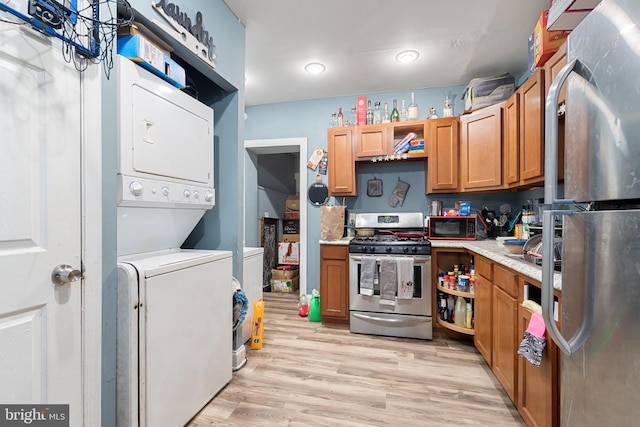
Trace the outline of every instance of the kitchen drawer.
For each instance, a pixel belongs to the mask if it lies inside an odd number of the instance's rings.
[[[494,280],[493,279],[492,267],[493,263],[487,259],[476,255],[474,259],[476,275],[477,273],[490,281]]]
[[[518,279],[517,275],[508,270],[503,268],[499,265],[494,265],[493,273],[494,273],[493,283],[511,296],[517,299],[518,293]]]

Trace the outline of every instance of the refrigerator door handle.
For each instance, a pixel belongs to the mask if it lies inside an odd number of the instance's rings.
[[[585,306],[583,319],[578,331],[573,337],[568,340],[560,332],[554,319],[554,288],[553,284],[554,260],[554,250],[543,250],[542,257],[542,313],[548,333],[561,350],[568,355],[572,355],[585,343],[592,329],[594,316],[594,302],[593,298],[587,297],[584,302]],[[556,215],[570,215],[574,212],[567,210],[547,210],[543,212],[543,229],[542,248],[554,248],[554,224]],[[589,289],[586,289],[586,293],[589,294]]]
[[[557,200],[557,187],[558,165],[557,157],[558,147],[558,101],[561,88],[571,72],[575,70],[578,63],[576,58],[565,65],[554,80],[550,87],[545,106],[545,171],[544,192],[545,204],[568,203],[572,203],[572,201]]]

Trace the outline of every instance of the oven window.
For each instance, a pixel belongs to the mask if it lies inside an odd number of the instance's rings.
[[[415,263],[414,268],[414,287],[413,298],[422,298],[422,286],[423,288],[422,279],[422,266]],[[374,281],[374,296],[380,296],[380,285],[379,281],[380,273],[380,264],[378,261],[376,264],[376,271]],[[358,290],[358,294],[360,294],[361,263],[359,261],[357,264],[357,275],[358,281],[357,286]]]

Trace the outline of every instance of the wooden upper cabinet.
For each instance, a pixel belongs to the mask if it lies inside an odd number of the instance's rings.
[[[518,184],[520,179],[520,149],[519,145],[520,137],[520,94],[516,92],[505,102],[504,115],[504,142],[503,146],[504,152],[504,174],[505,184],[507,187]]]
[[[359,126],[356,128],[355,143],[355,147],[356,159],[368,158],[378,156],[386,156],[389,152],[389,126],[386,124],[381,124],[379,125],[373,125]]]
[[[498,189],[502,188],[502,161],[503,103],[497,104],[483,108],[472,113],[464,115],[460,118],[461,128],[460,158],[461,178],[461,191],[478,191]]]
[[[426,177],[427,181],[427,194],[434,193],[450,193],[459,191],[459,117],[453,117],[451,118],[445,118],[429,120],[427,125],[428,133],[425,143],[428,148],[429,157],[428,158]]]
[[[517,90],[520,95],[520,177],[522,184],[529,184],[537,182],[542,182],[544,179],[544,104],[545,96],[544,71],[539,69]]]
[[[344,127],[340,128],[332,128],[328,130],[328,186],[329,194],[333,196],[356,196],[357,192],[355,172],[355,163],[353,153],[353,134],[354,128],[350,127]]]
[[[566,55],[567,53],[566,41],[553,56],[544,64],[545,82],[545,94],[548,94],[550,87],[562,68],[566,65],[567,61]],[[562,104],[566,99],[566,90],[564,84],[559,95],[558,104]]]

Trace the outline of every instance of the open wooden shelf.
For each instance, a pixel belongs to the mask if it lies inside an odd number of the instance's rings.
[[[475,296],[475,294],[473,293],[459,291],[452,289],[447,288],[442,286],[438,284],[437,289],[447,294],[448,294],[465,297],[466,298],[472,298],[472,300]]]
[[[443,321],[438,317],[436,317],[436,322],[440,325],[446,328],[454,331],[460,333],[473,336],[474,334],[474,330],[472,329],[460,327],[454,324],[448,323]]]

